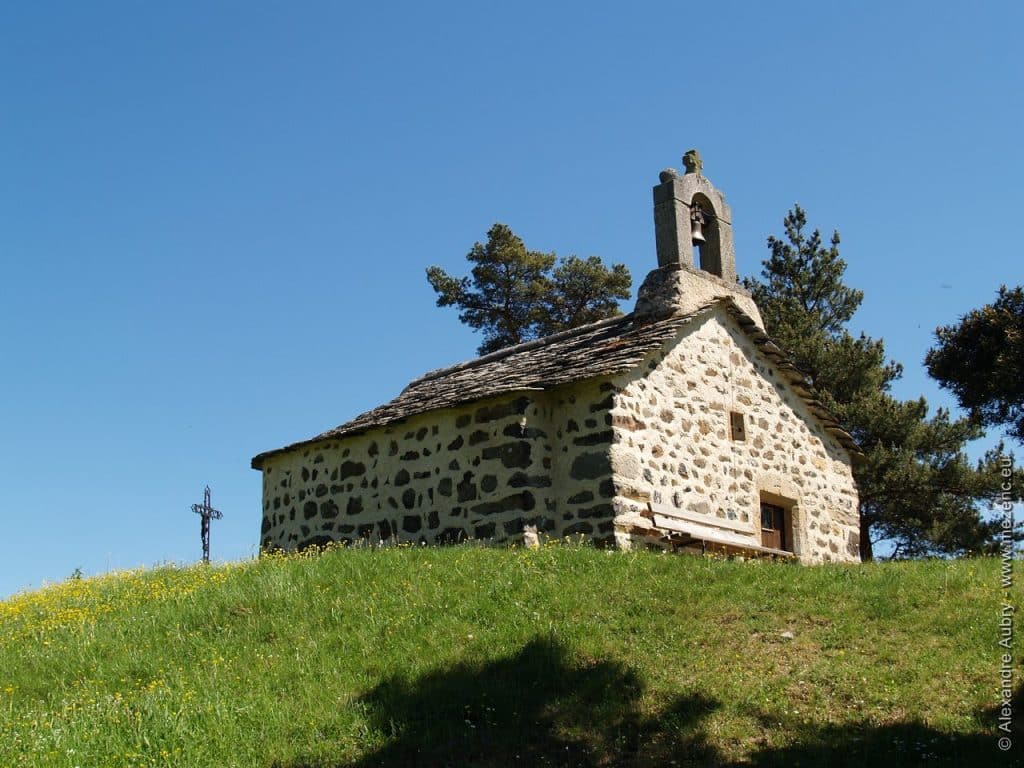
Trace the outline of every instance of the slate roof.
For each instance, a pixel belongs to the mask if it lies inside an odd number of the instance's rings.
[[[777,367],[825,426],[827,431],[852,453],[859,454],[860,450],[849,434],[843,431],[807,385],[804,376],[748,315],[727,298],[719,298],[690,313],[652,319],[640,319],[633,313],[583,326],[503,349],[463,363],[430,372],[413,381],[394,399],[320,435],[260,454],[252,459],[252,467],[260,470],[266,458],[313,443],[356,435],[430,411],[448,408],[512,392],[546,390],[570,383],[623,373],[640,364],[647,354],[658,349],[683,326],[721,306],[734,317],[743,331]]]

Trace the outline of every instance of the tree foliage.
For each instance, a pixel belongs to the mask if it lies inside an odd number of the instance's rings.
[[[839,255],[840,234],[834,233],[826,246],[818,230],[806,235],[806,213],[797,205],[784,219],[785,237],[767,239],[771,255],[763,262],[762,279],[745,280],[763,315],[767,331],[790,356],[866,454],[853,468],[860,492],[861,559],[872,559],[876,542],[884,539],[892,543],[894,556],[915,556],[938,553],[959,554],[994,549],[996,527],[981,517],[978,504],[997,498],[1000,484],[997,450],[972,465],[963,449],[967,442],[981,436],[980,428],[967,420],[953,420],[948,412],[939,408],[931,417],[925,399],[902,401],[890,394],[891,384],[902,375],[902,366],[886,359],[883,340],[851,334],[847,327],[864,295],[842,283],[846,265]]]
[[[1024,289],[1020,286],[1012,289],[1002,286],[995,301],[965,315],[956,324],[938,327],[935,332],[938,344],[928,352],[925,361],[929,373],[943,387],[952,391],[960,404],[976,422],[986,426],[1005,427],[1011,436],[1024,444]]]
[[[438,296],[436,305],[458,307],[460,321],[483,333],[484,340],[477,350],[482,354],[539,337],[620,314],[618,300],[630,297],[631,275],[622,263],[606,267],[599,257],[580,258],[576,256],[557,258],[555,254],[528,250],[522,240],[506,225],[497,223],[489,230],[486,244],[475,243],[465,258],[473,265],[470,276],[453,277],[436,265],[427,268],[427,279]]]

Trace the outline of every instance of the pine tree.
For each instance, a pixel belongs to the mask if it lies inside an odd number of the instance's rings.
[[[482,354],[545,335],[620,314],[617,300],[629,298],[632,278],[624,265],[615,263],[609,270],[596,255],[585,259],[574,256],[557,260],[555,254],[528,250],[523,242],[508,226],[498,223],[490,228],[486,245],[476,242],[465,258],[472,264],[471,276],[453,277],[437,266],[427,268],[427,280],[438,295],[437,307],[454,306],[460,310],[459,320],[484,334],[484,340],[477,350]]]
[[[839,255],[840,234],[834,233],[826,247],[818,230],[806,236],[806,213],[797,204],[784,220],[785,238],[768,237],[770,256],[763,262],[762,279],[745,280],[763,314],[767,331],[788,354],[866,454],[853,468],[860,494],[861,558],[871,560],[876,542],[886,540],[893,546],[893,556],[972,553],[994,549],[996,528],[979,514],[979,505],[997,498],[1000,483],[995,450],[973,465],[965,455],[965,443],[981,436],[981,428],[965,420],[955,420],[942,408],[931,417],[925,399],[901,401],[890,394],[891,384],[902,375],[902,366],[886,359],[883,340],[852,335],[847,328],[864,295],[842,283],[846,265]]]
[[[931,376],[954,393],[961,407],[967,410],[973,419],[985,426],[1005,427],[1013,438],[1024,443],[1024,287],[1018,286],[1012,289],[1002,286],[995,301],[965,315],[956,324],[936,328],[937,345],[928,352],[925,363]]]

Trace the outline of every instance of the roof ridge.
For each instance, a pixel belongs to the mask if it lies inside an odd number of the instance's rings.
[[[498,360],[516,353],[541,347],[554,342],[606,326],[632,319],[634,313],[630,313],[615,316],[584,325],[578,326],[497,350],[478,357],[445,367],[426,372],[417,378],[410,381],[402,391],[406,390],[414,385],[428,381],[481,364]]]
[[[445,367],[429,371],[410,381],[402,391],[403,392],[414,385],[428,381],[481,364],[495,361],[519,352],[527,351],[577,335],[619,322],[633,321],[637,318],[635,311],[567,329],[535,339],[499,349],[481,356]],[[678,312],[669,314],[661,319],[666,320],[674,316],[681,320],[695,317],[699,314],[719,305],[728,304],[739,309],[733,298],[727,295],[718,295],[691,311],[684,313]]]

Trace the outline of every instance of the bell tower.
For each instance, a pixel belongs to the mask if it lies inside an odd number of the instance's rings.
[[[637,315],[654,314],[661,316],[675,312],[690,312],[720,296],[728,296],[761,326],[763,322],[750,294],[738,282],[733,241],[732,214],[723,194],[703,175],[703,163],[697,149],[690,149],[683,157],[685,172],[682,176],[673,167],[660,172],[660,183],[653,188],[655,234],[658,268],[649,274],[638,292]]]
[[[695,268],[732,283],[737,281],[732,229],[732,214],[723,194],[713,186],[703,174],[703,164],[698,151],[692,148],[682,157],[686,172],[681,176],[672,167],[660,173],[660,184],[653,188],[655,229],[658,263],[660,267],[686,266]]]

